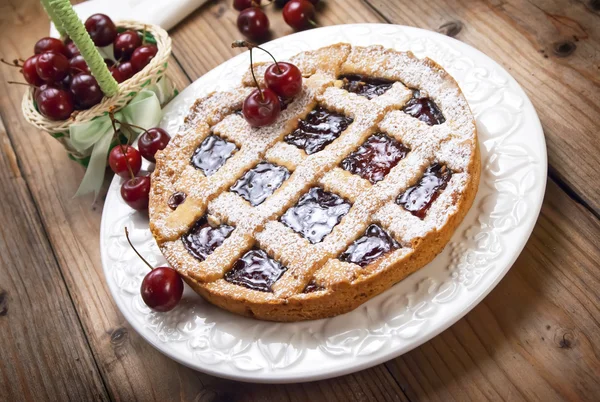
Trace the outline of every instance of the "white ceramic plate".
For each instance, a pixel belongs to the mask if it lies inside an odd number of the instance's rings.
[[[362,305],[354,311],[334,318],[300,323],[270,323],[239,317],[208,304],[187,287],[181,305],[170,313],[153,313],[141,301],[139,288],[147,269],[127,245],[123,231],[124,226],[129,226],[134,244],[156,266],[166,264],[148,229],[147,217],[130,209],[121,199],[119,192],[121,180],[118,176],[112,182],[106,200],[101,228],[101,251],[105,276],[115,301],[128,322],[152,345],[173,359],[192,368],[217,376],[244,381],[277,383],[315,380],[346,374],[376,365],[415,348],[443,331],[463,316],[486,296],[507,272],[523,248],[537,219],[545,190],[547,162],[544,136],[537,114],[522,89],[504,69],[484,54],[461,42],[433,32],[402,26],[378,24],[359,24],[320,28],[277,39],[264,46],[279,58],[286,58],[299,52],[341,42],[363,45],[379,44],[400,50],[411,50],[419,57],[428,56],[443,66],[458,81],[476,117],[482,154],[483,171],[479,191],[473,207],[446,248],[433,262],[384,293]],[[197,80],[167,106],[162,125],[173,134],[195,99],[215,90],[224,90],[236,85],[250,62],[245,52],[229,60]]]

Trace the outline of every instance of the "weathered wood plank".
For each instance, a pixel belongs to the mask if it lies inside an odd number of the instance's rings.
[[[226,0],[219,0],[207,4],[198,10],[171,32],[173,39],[173,51],[184,69],[193,80],[232,57],[240,53],[240,49],[232,49],[231,44],[234,40],[244,38],[237,28],[236,21],[238,13],[231,5],[232,1]],[[328,0],[319,5],[316,21],[320,26],[364,22],[383,22],[385,21],[359,0]],[[272,39],[293,33],[292,29],[286,25],[283,19],[281,10],[274,7],[269,6],[264,9],[270,21]]]
[[[598,261],[600,261],[600,221],[587,210],[568,197],[554,182],[550,180],[540,218],[524,251],[507,275],[487,298],[463,319],[436,338],[419,348],[386,364],[412,400],[480,400],[484,398],[499,400],[594,400],[600,393],[600,314]]]
[[[600,163],[600,97],[600,12],[597,1],[566,2],[558,0],[481,0],[469,1],[459,0],[401,3],[395,0],[364,0],[390,22],[444,32],[483,51],[506,68],[524,88],[537,110],[546,135],[551,172],[575,191],[594,211],[596,215],[600,215],[600,188],[597,184],[597,168]]]
[[[22,176],[10,141],[0,119],[0,187],[2,191],[0,199],[0,309],[0,399],[13,401],[24,400],[108,400],[108,395],[103,384],[68,291],[41,223],[26,183]]]

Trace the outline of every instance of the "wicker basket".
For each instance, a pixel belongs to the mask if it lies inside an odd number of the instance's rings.
[[[85,159],[91,154],[91,149],[82,153],[74,149],[70,142],[69,125],[85,122],[106,114],[111,110],[116,112],[127,105],[131,99],[147,85],[154,84],[161,79],[167,79],[166,72],[171,51],[171,40],[166,31],[158,26],[129,20],[115,22],[119,30],[130,29],[151,34],[156,42],[158,52],[148,65],[129,79],[119,84],[118,92],[109,98],[105,96],[101,102],[89,109],[75,112],[68,120],[58,121],[50,120],[40,114],[36,107],[34,99],[34,89],[32,88],[25,93],[22,103],[22,112],[27,121],[36,127],[47,132],[59,141],[73,158],[85,164]]]

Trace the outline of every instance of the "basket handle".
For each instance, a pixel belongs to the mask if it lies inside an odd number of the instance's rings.
[[[44,9],[48,15],[50,19],[54,24],[61,37],[63,37],[67,36],[65,32],[61,22],[58,17],[55,13],[53,9],[49,7],[49,0],[41,0]]]
[[[110,97],[114,95],[118,92],[118,83],[112,76],[103,58],[96,48],[84,25],[73,9],[69,0],[41,0],[49,16],[52,20],[59,31],[62,29],[61,35],[67,34],[77,47],[87,64],[105,96]]]

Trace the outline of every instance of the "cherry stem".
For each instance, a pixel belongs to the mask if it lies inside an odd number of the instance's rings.
[[[81,73],[85,73],[87,72],[83,69],[76,67],[74,69],[79,71]]]
[[[114,130],[114,134],[117,138],[118,144],[123,155],[125,159],[126,164],[131,177],[131,179],[135,179],[135,176],[132,169],[127,157],[127,154],[120,141],[118,137],[118,135],[116,125],[117,120],[115,119],[114,114],[112,110],[109,111],[109,116]]]
[[[269,55],[273,60],[280,74],[282,73],[282,71],[277,61],[271,53],[265,49],[261,47],[256,45],[255,47],[263,51]]]
[[[13,84],[22,85],[35,88],[36,89],[40,89],[40,87],[26,83],[14,81],[7,81],[8,84]]]
[[[130,246],[142,261],[152,270],[154,269],[147,261],[147,260],[142,257],[142,256],[133,245],[129,237],[129,234],[128,229],[126,226],[124,229],[126,238]]]
[[[142,36],[142,45],[145,45],[146,41],[146,35],[147,29],[145,24],[143,29]]]
[[[0,62],[2,62],[2,63],[12,67],[22,68],[24,66],[20,65],[19,64],[19,60],[15,59],[14,59],[12,63],[6,61],[5,59],[1,58],[0,57]]]
[[[245,47],[251,50],[254,48],[257,48],[268,54],[273,60],[281,75],[282,71],[277,61],[271,53],[265,49],[251,42],[243,40],[237,40],[232,43],[232,48]]]
[[[121,122],[117,120],[116,121],[122,125],[129,127],[131,127],[136,128],[141,130],[145,133],[148,133],[149,136],[150,134],[147,129],[143,128],[143,127],[126,122]]]
[[[264,102],[265,99],[263,93],[257,80],[253,69],[252,52],[252,48],[249,48],[250,55],[251,73],[255,83],[257,87],[262,100]]]

